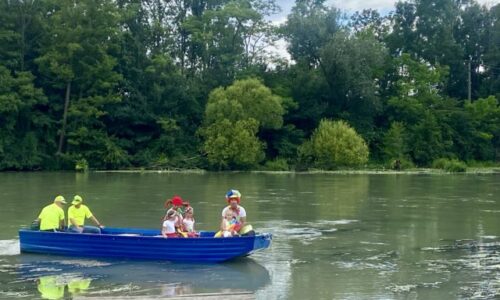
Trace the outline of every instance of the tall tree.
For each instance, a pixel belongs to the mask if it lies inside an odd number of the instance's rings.
[[[36,60],[45,79],[44,83],[60,91],[59,99],[64,98],[61,119],[62,119],[57,154],[66,152],[63,146],[67,136],[69,146],[67,150],[70,155],[82,156],[91,161],[91,165],[100,166],[117,166],[125,163],[127,159],[125,154],[107,134],[101,117],[106,114],[105,105],[120,101],[120,96],[117,92],[116,86],[122,77],[114,70],[117,61],[109,54],[118,33],[118,14],[113,1],[105,1],[85,0],[77,2],[57,2],[52,8],[47,23],[48,36],[43,46],[41,55]],[[60,103],[51,103],[57,111]],[[53,101],[59,100],[55,97]]]
[[[484,65],[482,66],[484,69],[484,79],[481,90],[483,97],[490,95],[495,95],[497,99],[500,99],[500,3],[490,9],[487,32],[487,41],[485,46]]]
[[[333,36],[340,28],[339,22],[340,16],[340,12],[333,8],[329,8],[325,6],[325,0],[297,0],[290,14],[288,15],[286,23],[283,27],[284,35],[286,39],[289,43],[288,50],[294,60],[298,62],[302,61],[309,66],[319,66],[320,62],[320,54],[321,50],[330,40]]]
[[[33,75],[28,72],[20,72],[14,75],[6,68],[0,65],[0,170],[4,169],[19,170],[27,170],[37,169],[46,166],[44,162],[47,152],[55,145],[51,145],[50,138],[51,121],[47,115],[42,112],[47,100],[41,89],[35,87],[33,83],[34,79]]]

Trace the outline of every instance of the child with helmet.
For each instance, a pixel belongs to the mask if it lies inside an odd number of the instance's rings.
[[[230,189],[225,196],[227,203],[228,201],[228,206],[225,207],[222,212],[222,220],[224,220],[227,213],[231,211],[237,223],[237,226],[234,227],[235,231],[239,231],[244,225],[246,221],[246,212],[243,207],[239,205],[241,200],[241,194],[238,190]]]
[[[244,208],[239,205],[241,200],[241,194],[238,190],[232,189],[226,193],[225,197],[228,204],[222,211],[221,230],[216,233],[215,237],[219,237],[224,236],[224,231],[228,231],[226,227],[228,220],[231,220],[231,233],[241,234],[240,230],[245,226],[246,220],[246,212]],[[245,228],[252,230],[250,224]],[[231,234],[232,237],[236,234]]]

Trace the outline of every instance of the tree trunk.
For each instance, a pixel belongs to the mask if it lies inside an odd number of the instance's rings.
[[[63,118],[62,129],[61,129],[59,142],[57,154],[62,154],[62,150],[65,136],[67,120],[67,117],[70,100],[71,84],[71,82],[68,82],[66,87],[65,102],[64,107]]]

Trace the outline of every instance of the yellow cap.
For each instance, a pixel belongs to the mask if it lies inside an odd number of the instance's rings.
[[[83,201],[82,197],[78,195],[75,195],[73,200],[72,203],[74,205],[76,205],[82,203]]]
[[[59,202],[64,204],[68,203],[66,202],[64,197],[60,195],[59,194],[56,198],[55,196],[54,203],[57,202]]]

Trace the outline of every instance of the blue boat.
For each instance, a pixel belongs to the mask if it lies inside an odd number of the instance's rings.
[[[24,253],[37,253],[73,256],[96,257],[162,260],[185,262],[221,262],[248,255],[256,251],[268,248],[271,244],[272,234],[257,234],[253,236],[247,236],[223,238],[213,238],[215,232],[204,231],[200,233],[200,237],[194,238],[162,238],[160,230],[133,228],[104,228],[101,234],[93,234],[62,232],[50,232],[25,229],[19,230],[20,250]]]

